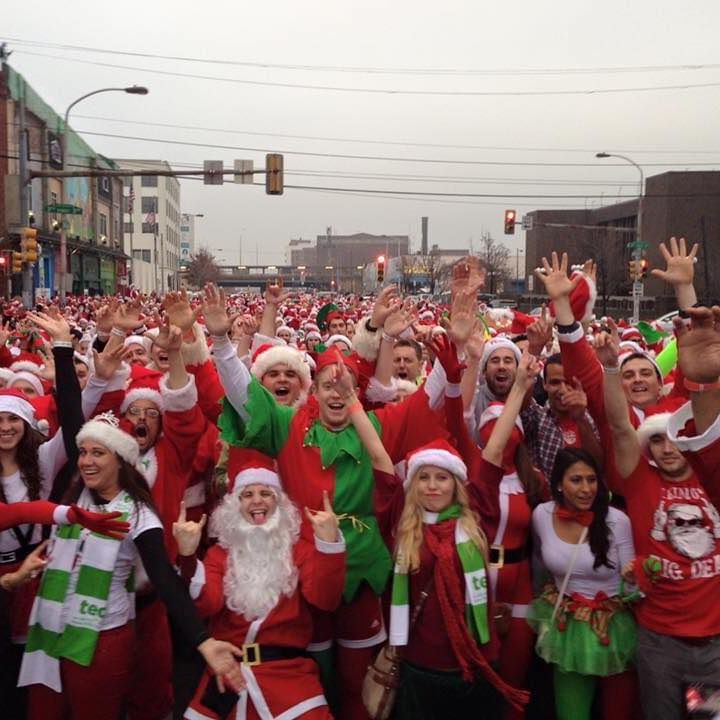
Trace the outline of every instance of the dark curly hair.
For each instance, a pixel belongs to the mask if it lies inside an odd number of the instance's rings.
[[[589,545],[595,559],[593,565],[594,570],[603,565],[609,568],[615,568],[614,564],[607,558],[610,544],[610,529],[607,524],[607,518],[609,503],[609,493],[596,460],[586,451],[581,448],[565,448],[558,451],[550,478],[551,493],[554,501],[559,505],[564,505],[564,497],[560,490],[561,483],[566,472],[573,465],[579,462],[584,463],[593,469],[597,478],[597,493],[591,508],[594,514],[593,522],[588,529]]]

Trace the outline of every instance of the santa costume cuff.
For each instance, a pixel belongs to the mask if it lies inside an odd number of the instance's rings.
[[[353,347],[357,354],[362,358],[369,361],[376,361],[379,351],[382,334],[379,329],[374,332],[367,329],[367,323],[371,320],[370,316],[364,318],[357,324],[355,333],[352,341]]]
[[[210,356],[209,350],[202,327],[198,323],[194,323],[192,329],[194,340],[191,342],[183,342],[181,350],[184,363],[187,366],[200,365],[206,362]]]
[[[172,389],[167,386],[167,375],[160,380],[160,388],[163,401],[163,412],[182,412],[190,410],[197,404],[198,400],[197,389],[195,383],[195,379],[193,375],[189,375],[187,384],[181,388],[176,389]]]
[[[325,541],[314,535],[314,541],[316,549],[323,554],[338,554],[346,552],[346,544],[342,533],[338,528],[336,541],[332,542]]]

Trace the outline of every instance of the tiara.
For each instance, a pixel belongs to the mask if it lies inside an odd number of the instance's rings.
[[[109,425],[114,428],[119,428],[119,422],[117,418],[112,411],[107,411],[94,417],[93,420]]]

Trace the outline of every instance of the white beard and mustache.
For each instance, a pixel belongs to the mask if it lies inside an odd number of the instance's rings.
[[[219,544],[227,550],[227,566],[224,578],[224,590],[226,606],[251,621],[264,616],[274,608],[282,596],[291,596],[297,587],[298,573],[293,556],[293,547],[299,535],[300,519],[299,512],[283,492],[277,492],[278,504],[276,509],[263,525],[254,525],[246,520],[240,510],[239,496],[235,493],[227,494],[211,518],[211,534],[218,537]]]
[[[690,528],[676,527],[672,528],[668,527],[668,537],[671,545],[677,552],[691,559],[696,559],[704,557],[710,554],[715,549],[715,540],[712,534],[707,528],[701,527],[694,527]]]

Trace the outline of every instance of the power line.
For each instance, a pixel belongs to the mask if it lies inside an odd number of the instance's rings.
[[[68,62],[168,76],[254,86],[350,93],[414,96],[461,97],[520,97],[598,95],[666,91],[674,91],[694,89],[706,89],[720,86],[720,81],[693,84],[687,83],[659,86],[646,86],[623,88],[595,88],[575,90],[538,90],[516,91],[511,90],[491,91],[414,90],[401,88],[367,88],[265,81],[196,74],[146,68],[70,58],[47,54],[24,51],[26,55],[41,57]]]
[[[435,159],[364,155],[288,150],[282,150],[283,154],[300,156],[399,162],[462,165],[562,167],[627,167],[627,163],[596,163],[550,162],[528,161],[524,162]],[[151,138],[80,130],[75,130],[79,134],[136,141],[209,148],[263,153],[270,152],[270,148],[262,148],[198,142]],[[713,167],[719,164],[711,162],[707,163],[673,163],[643,162],[643,167]]]
[[[508,75],[521,76],[585,74],[609,74],[655,72],[713,70],[720,68],[720,64],[694,63],[670,65],[614,66],[579,68],[494,68],[477,69],[465,68],[411,68],[340,66],[272,63],[260,61],[245,61],[211,58],[203,58],[121,50],[12,38],[6,38],[7,41],[29,46],[70,51],[104,54],[185,62],[268,69],[375,74],[440,75]]]
[[[306,140],[382,145],[391,145],[448,149],[468,149],[492,151],[543,152],[595,153],[597,149],[583,148],[523,147],[497,146],[489,146],[466,144],[457,144],[380,140],[292,134],[282,133],[273,133],[222,128],[206,127],[171,123],[153,122],[145,120],[134,120],[79,114],[74,114],[75,118],[98,120],[126,124],[151,126],[198,131],[219,132],[233,134]],[[617,149],[613,148],[612,152],[632,154],[697,154],[720,153],[720,150],[655,150]]]

